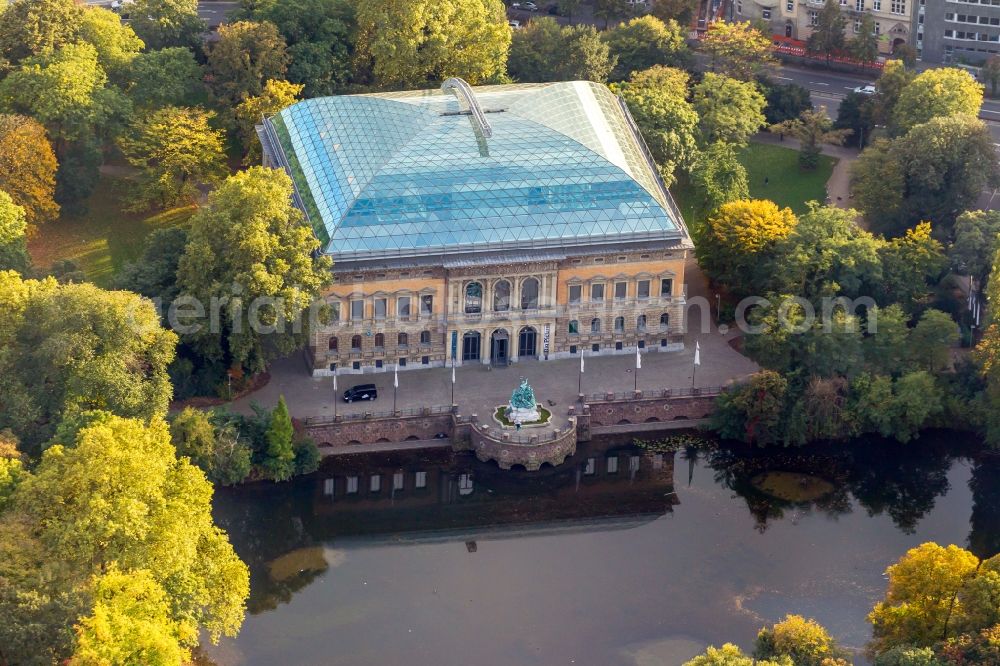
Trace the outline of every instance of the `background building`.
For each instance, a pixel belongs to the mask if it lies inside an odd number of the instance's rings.
[[[993,55],[1000,53],[1000,0],[920,0],[916,21],[917,39],[916,45],[922,61],[933,63],[953,64],[964,63],[978,65]]]
[[[313,331],[310,347],[315,375],[444,365],[446,361],[505,364],[526,358],[551,359],[586,353],[627,353],[638,346],[669,350],[683,349],[684,267],[691,245],[679,211],[662,182],[623,101],[603,85],[586,82],[471,87],[452,78],[441,89],[312,99],[295,104],[265,122],[260,129],[266,164],[285,167],[296,185],[296,200],[334,261],[334,284],[325,295],[336,320],[324,331]]]

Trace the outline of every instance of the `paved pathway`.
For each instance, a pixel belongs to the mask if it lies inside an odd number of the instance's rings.
[[[621,355],[587,357],[581,382],[578,358],[553,361],[522,361],[506,368],[494,369],[480,365],[457,367],[454,394],[461,415],[474,413],[487,421],[496,406],[506,404],[522,376],[526,378],[535,390],[536,399],[553,412],[553,426],[565,427],[567,408],[576,402],[579,382],[585,394],[631,391],[636,384],[640,389],[691,388],[695,340],[701,343],[701,364],[695,376],[695,385],[701,387],[721,386],[755,371],[758,367],[727,344],[732,335],[719,334],[711,323],[705,333],[697,332],[698,307],[689,312],[689,331],[684,352],[644,352],[636,381],[634,352]],[[248,412],[252,401],[270,407],[283,394],[293,416],[300,418],[334,416],[332,378],[313,378],[300,353],[271,364],[271,382],[260,390],[233,403],[231,407],[236,411]],[[452,391],[450,367],[400,371],[396,408],[403,410],[450,404]],[[356,384],[376,383],[380,397],[373,403],[337,403],[337,414],[360,414],[366,411],[389,412],[393,406],[393,372],[338,376],[338,393]],[[708,302],[715,302],[698,267],[691,261],[688,267],[689,298],[701,295]]]

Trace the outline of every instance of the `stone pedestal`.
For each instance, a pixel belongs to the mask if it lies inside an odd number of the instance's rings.
[[[522,425],[537,422],[541,420],[541,416],[537,405],[533,408],[517,408],[509,404],[505,415],[511,423],[515,423],[519,421]]]

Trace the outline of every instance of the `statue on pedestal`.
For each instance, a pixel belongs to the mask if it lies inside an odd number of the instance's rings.
[[[510,401],[506,413],[506,417],[513,423],[527,424],[539,421],[541,418],[535,398],[533,390],[528,383],[527,380],[522,378],[521,383],[512,393]]]

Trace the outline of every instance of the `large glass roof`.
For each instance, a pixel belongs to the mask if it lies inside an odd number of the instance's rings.
[[[478,87],[473,90],[493,133],[488,139],[454,93],[438,90],[317,98],[297,103],[269,119],[305,209],[327,252],[343,258],[392,257],[510,248],[535,248],[677,237],[683,234],[683,224],[615,97],[606,87],[589,81]]]

